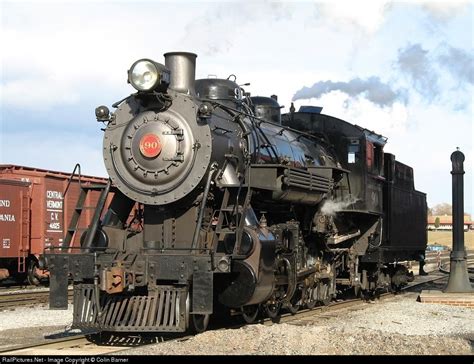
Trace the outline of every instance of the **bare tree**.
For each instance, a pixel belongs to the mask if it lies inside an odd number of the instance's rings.
[[[436,216],[437,215],[452,215],[452,205],[447,203],[436,204],[432,209],[432,214]]]
[[[431,208],[428,208],[428,216],[439,216],[446,215],[451,216],[452,214],[452,205],[448,203],[440,203],[442,204],[438,204]],[[468,212],[464,212],[464,216],[471,216]]]

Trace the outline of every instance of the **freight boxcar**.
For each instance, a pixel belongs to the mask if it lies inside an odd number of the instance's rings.
[[[42,278],[47,278],[48,272],[38,268],[38,258],[45,248],[52,246],[61,246],[66,235],[72,215],[78,208],[82,209],[70,246],[78,246],[82,233],[89,225],[100,194],[100,187],[106,185],[108,179],[98,177],[73,175],[66,173],[14,165],[0,165],[0,282],[8,278],[22,283],[26,278],[30,284],[38,284]],[[78,201],[82,193],[84,200],[82,206],[78,206]],[[94,189],[82,188],[93,186],[98,187]]]

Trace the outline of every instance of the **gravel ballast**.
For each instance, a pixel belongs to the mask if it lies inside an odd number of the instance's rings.
[[[266,326],[259,324],[251,325],[240,328],[205,332],[183,342],[167,342],[121,352],[131,355],[226,355],[232,354],[239,355],[253,354],[272,355],[348,355],[356,354],[377,355],[381,354],[396,355],[429,355],[438,354],[447,355],[474,354],[472,344],[474,340],[474,309],[416,302],[416,295],[407,295],[373,303],[367,303],[357,310],[343,309],[310,319],[305,318],[296,324],[285,323]]]
[[[114,354],[137,355],[226,355],[232,354],[294,355],[397,354],[416,354],[473,355],[474,331],[474,310],[470,308],[456,307],[437,304],[424,304],[416,301],[416,294],[412,293],[370,303],[365,303],[360,306],[333,311],[329,310],[311,317],[306,316],[295,322],[275,324],[268,326],[260,324],[250,325],[236,329],[229,329],[208,331],[181,342],[173,341],[140,347]],[[4,348],[27,343],[38,342],[79,332],[70,330],[72,319],[72,306],[67,310],[49,310],[46,305],[33,308],[22,307],[12,311],[0,311],[0,348]]]
[[[80,333],[80,330],[71,330],[72,318],[72,305],[69,305],[68,310],[49,310],[47,305],[41,305],[34,307],[19,307],[14,310],[0,311],[0,349],[18,345],[38,343],[46,341],[53,338]]]

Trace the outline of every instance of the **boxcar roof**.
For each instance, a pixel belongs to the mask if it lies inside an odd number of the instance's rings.
[[[71,173],[50,170],[33,167],[31,167],[9,164],[0,164],[0,173],[6,173],[14,171],[21,171],[26,173],[24,174],[30,174],[40,176],[48,176],[68,179],[71,175]],[[93,176],[81,174],[81,178],[99,180],[103,181],[107,181],[107,178],[103,177]]]

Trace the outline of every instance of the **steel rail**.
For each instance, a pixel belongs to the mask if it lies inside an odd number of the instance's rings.
[[[49,302],[49,289],[44,291],[36,291],[38,292],[31,291],[23,292],[19,291],[9,292],[3,292],[0,295],[0,311],[10,309],[14,309],[23,306],[28,306],[40,304],[45,304]],[[73,293],[72,289],[68,289],[68,297],[69,301],[72,301]]]

